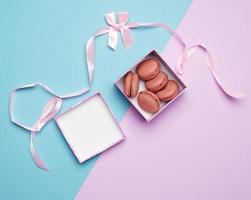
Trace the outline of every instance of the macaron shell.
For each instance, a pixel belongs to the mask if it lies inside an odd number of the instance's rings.
[[[145,90],[143,91],[141,91],[138,96],[137,101],[140,107],[145,111],[150,113],[154,113],[158,112],[160,106],[160,102],[157,96],[153,93],[149,91]]]
[[[137,74],[135,73],[134,72],[132,76],[131,87],[131,97],[133,97],[137,96],[139,88],[139,78]]]
[[[128,97],[130,97],[131,93],[131,86],[133,74],[130,70],[125,76],[124,81],[124,94]]]
[[[138,75],[141,80],[149,80],[153,78],[158,75],[158,74],[160,70],[160,66],[158,61],[152,58],[148,59],[142,62],[138,65],[137,70],[136,70]]]
[[[161,71],[160,72],[155,78],[154,78],[150,80],[145,82],[145,86],[149,91],[156,92],[160,90],[166,86],[168,81],[168,77],[167,74]]]
[[[179,92],[179,88],[177,82],[173,80],[169,80],[166,86],[161,90],[156,93],[156,96],[162,101],[168,101],[172,99],[177,96]]]

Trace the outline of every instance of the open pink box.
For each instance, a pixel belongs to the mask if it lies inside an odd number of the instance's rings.
[[[122,141],[125,137],[117,121],[114,117],[111,111],[105,102],[105,101],[99,92],[86,99],[80,102],[76,105],[72,107],[68,110],[59,115],[55,118],[56,122],[69,145],[80,163],[81,163],[102,152],[118,143]]]
[[[174,101],[184,92],[187,87],[186,86],[169,66],[155,50],[152,50],[151,52],[147,54],[144,58],[140,59],[139,62],[132,67],[123,74],[115,83],[115,84],[123,94],[139,112],[148,122],[150,121],[160,113],[168,106]],[[137,97],[131,98],[127,97],[124,93],[124,89],[123,85],[124,81],[124,75],[129,71],[135,71],[139,63],[149,58],[154,58],[159,61],[160,65],[160,70],[166,72],[170,80],[176,80],[179,86],[179,93],[175,98],[170,101],[166,102],[161,102],[159,111],[156,113],[152,114],[145,111],[140,108],[137,102]],[[144,82],[140,80],[139,87],[139,91],[141,91],[145,89]]]

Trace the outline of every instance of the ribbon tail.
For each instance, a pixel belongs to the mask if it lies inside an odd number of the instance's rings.
[[[88,70],[89,82],[89,83],[90,88],[92,83],[94,71],[94,37],[91,37],[88,41],[86,47],[86,58]]]
[[[216,72],[211,71],[212,74],[217,84],[224,93],[228,96],[232,98],[240,99],[246,96],[246,93],[242,92],[239,92],[233,91],[225,87],[221,81],[217,74],[214,73]]]
[[[62,99],[58,98],[59,97],[55,97],[50,100],[49,100],[45,106],[41,115],[37,121],[33,126],[37,131],[31,131],[30,140],[30,151],[34,162],[37,166],[38,167],[46,171],[49,171],[48,167],[46,165],[42,160],[38,154],[34,145],[33,140],[35,136],[36,132],[40,131],[44,126],[46,124],[57,114],[60,109],[62,105]]]
[[[206,61],[209,69],[215,80],[217,84],[224,93],[230,97],[239,99],[244,97],[247,95],[243,92],[237,92],[229,89],[224,86],[224,85],[216,72],[212,57],[211,56],[209,52],[204,46],[200,45],[198,45],[198,49],[199,48],[203,49],[206,55]]]
[[[128,27],[123,27],[121,30],[122,39],[124,47],[127,49],[129,49],[131,46],[133,42],[132,34],[131,33]]]
[[[111,27],[108,34],[108,46],[114,50],[116,50],[118,37],[118,32]]]
[[[238,99],[242,98],[246,96],[246,94],[242,92],[236,92],[229,89],[224,85],[222,81],[219,77],[216,71],[214,63],[210,53],[209,52],[202,44],[198,44],[200,45],[195,45],[189,48],[185,48],[182,54],[178,57],[177,62],[177,66],[176,70],[177,74],[182,75],[184,72],[185,67],[185,63],[188,59],[197,49],[201,49],[204,53],[206,57],[206,61],[208,68],[214,79],[217,84],[222,91],[228,96],[232,98],[236,98]]]
[[[30,150],[32,157],[32,158],[34,162],[37,166],[38,167],[46,171],[49,171],[48,167],[46,165],[42,160],[38,154],[33,143],[33,139],[35,132],[31,132],[30,141]]]
[[[176,69],[177,74],[182,75],[184,73],[185,67],[186,62],[193,53],[195,52],[196,48],[190,48],[188,49],[185,47],[182,53],[178,56],[177,60],[177,64]]]

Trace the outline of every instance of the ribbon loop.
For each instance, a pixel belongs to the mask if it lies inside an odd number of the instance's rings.
[[[10,100],[10,105],[9,110],[11,118],[11,121],[17,125],[31,132],[30,137],[30,150],[32,157],[32,158],[36,165],[40,168],[48,171],[48,168],[40,158],[33,143],[34,138],[36,133],[40,131],[58,112],[60,109],[62,105],[62,99],[59,97],[55,96],[55,93],[49,88],[40,83],[35,83],[31,84],[25,85],[13,90],[11,93]],[[14,113],[14,105],[15,95],[17,91],[32,88],[37,86],[41,86],[44,89],[49,93],[53,95],[54,97],[48,101],[43,110],[39,118],[38,119],[31,127],[24,124],[20,122],[15,118]]]
[[[119,12],[118,17],[118,22],[121,24],[125,25],[128,21],[128,13],[126,12]]]
[[[109,13],[105,14],[105,17],[107,22],[110,26],[114,26],[116,23],[116,17],[114,12]]]

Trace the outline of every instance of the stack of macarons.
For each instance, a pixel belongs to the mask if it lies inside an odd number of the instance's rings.
[[[159,111],[160,105],[160,101],[167,102],[176,97],[179,92],[179,86],[175,80],[169,80],[168,75],[164,72],[160,70],[160,65],[157,60],[153,58],[148,58],[150,59],[145,60],[138,65],[135,74],[133,71],[129,71],[124,77],[124,92],[127,97],[132,98],[137,97],[137,101],[140,107],[145,111],[151,113],[155,113]],[[139,82],[140,80],[144,81],[145,85],[145,90],[139,92]]]

